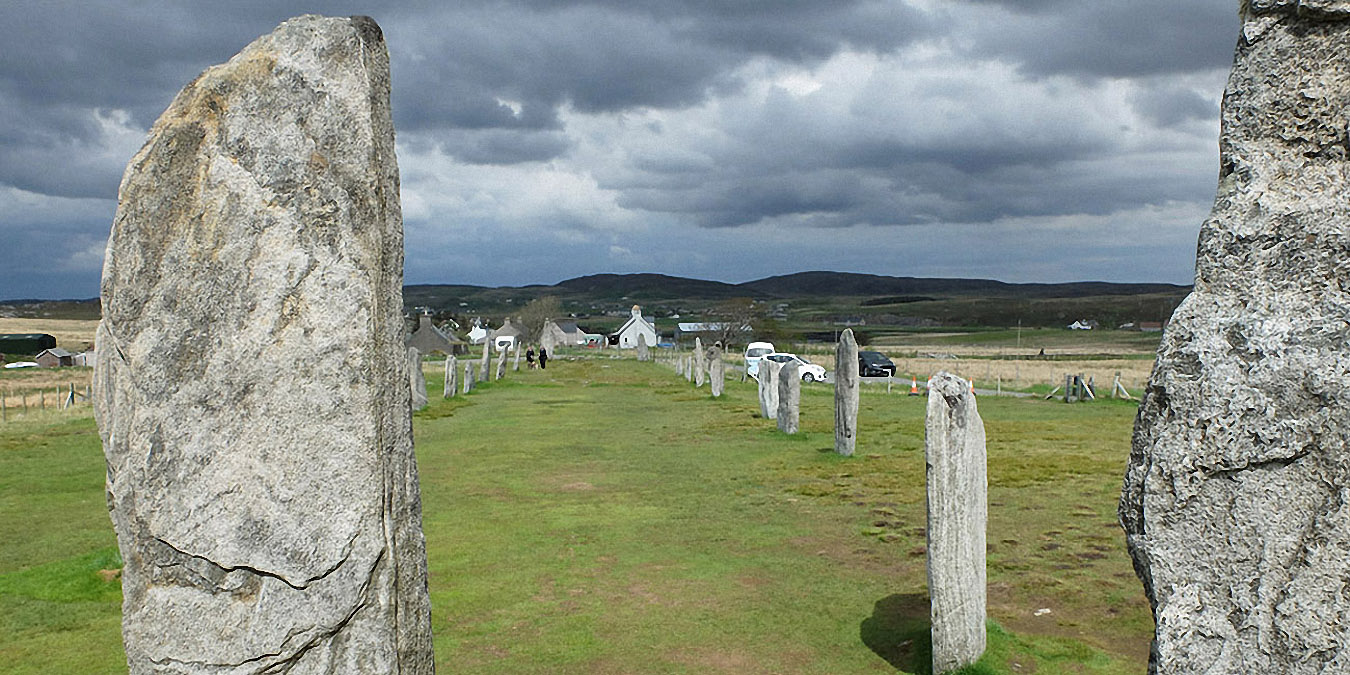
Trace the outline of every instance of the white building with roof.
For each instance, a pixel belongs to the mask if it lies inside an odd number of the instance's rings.
[[[645,341],[648,346],[656,346],[658,339],[653,317],[642,317],[640,305],[634,305],[631,310],[630,318],[620,329],[611,335],[611,344],[624,349],[637,348],[639,334],[645,337]]]

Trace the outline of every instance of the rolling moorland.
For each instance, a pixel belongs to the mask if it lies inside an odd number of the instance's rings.
[[[608,331],[622,323],[634,303],[659,319],[680,317],[697,322],[720,306],[739,299],[753,299],[760,315],[776,321],[776,327],[797,341],[811,333],[830,332],[835,325],[849,324],[870,335],[932,331],[943,327],[978,328],[998,327],[1061,328],[1076,320],[1094,320],[1106,329],[1129,323],[1165,321],[1190,288],[1173,284],[1088,282],[1011,284],[992,280],[895,277],[853,273],[814,271],[778,276],[737,284],[651,274],[599,274],[565,280],[553,285],[494,287],[463,285],[409,285],[404,288],[405,305],[410,311],[421,307],[448,318],[484,317],[490,320],[512,315],[533,299],[552,296],[590,332]],[[4,300],[0,302],[0,318],[98,319],[98,300]]]

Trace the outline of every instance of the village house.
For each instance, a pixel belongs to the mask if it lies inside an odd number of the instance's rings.
[[[67,350],[57,347],[53,347],[42,351],[37,354],[34,360],[41,368],[65,367],[74,365],[73,361],[74,355]]]
[[[618,330],[610,335],[609,343],[622,349],[633,349],[637,347],[639,335],[644,336],[646,344],[654,347],[658,342],[654,319],[642,316],[640,306],[634,305],[631,310],[630,317],[626,323]]]
[[[448,334],[434,325],[429,314],[424,314],[419,317],[419,328],[408,337],[407,346],[416,348],[421,354],[429,354],[433,352],[440,352],[446,355],[463,354],[467,349],[466,343],[452,334]]]
[[[507,317],[504,321],[502,326],[489,332],[489,337],[493,344],[499,348],[512,346],[523,338],[525,331],[520,327],[512,323],[511,317]]]
[[[576,320],[560,320],[546,319],[542,328],[540,340],[540,344],[570,347],[575,346],[601,346],[603,339],[600,335],[586,333],[578,326]]]

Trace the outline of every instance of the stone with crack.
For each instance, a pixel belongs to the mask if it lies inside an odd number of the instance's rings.
[[[107,463],[107,501],[123,559],[123,634],[130,673],[431,673],[433,667],[425,551],[410,420],[408,360],[402,318],[402,226],[389,90],[388,56],[379,27],[370,19],[307,16],[287,21],[222,65],[209,68],[176,96],[124,173],[102,278],[102,317],[97,340],[96,411]]]
[[[1152,606],[1156,626],[1150,668],[1155,673],[1350,673],[1350,622],[1345,621],[1350,570],[1350,330],[1350,141],[1346,120],[1350,81],[1350,3],[1345,0],[1253,0],[1243,3],[1243,26],[1223,103],[1219,183],[1214,208],[1200,232],[1194,289],[1170,320],[1140,406],[1120,504],[1120,516],[1134,564]]]

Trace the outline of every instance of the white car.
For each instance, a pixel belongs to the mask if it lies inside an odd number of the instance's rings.
[[[824,381],[826,372],[824,367],[810,362],[794,354],[788,353],[780,353],[776,352],[767,354],[762,357],[779,363],[786,364],[790,362],[796,362],[799,368],[801,379],[806,382]]]
[[[752,342],[747,345],[744,354],[744,359],[746,370],[746,374],[751,377],[757,377],[758,365],[761,358],[765,355],[775,352],[775,346],[770,342]]]

